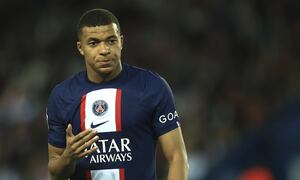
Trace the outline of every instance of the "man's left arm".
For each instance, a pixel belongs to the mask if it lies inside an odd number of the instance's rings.
[[[167,133],[160,136],[159,140],[161,147],[163,153],[168,162],[169,166],[168,176],[168,180],[187,180],[188,178],[188,170],[189,168],[187,155],[185,146],[181,130],[181,128],[179,127]]]

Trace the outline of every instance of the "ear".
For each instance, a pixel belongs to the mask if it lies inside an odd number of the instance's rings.
[[[82,49],[82,47],[80,41],[77,41],[77,48],[81,55],[84,55],[84,53]]]
[[[121,46],[121,50],[123,48],[123,44],[124,40],[122,39],[124,39],[123,35],[120,35]]]

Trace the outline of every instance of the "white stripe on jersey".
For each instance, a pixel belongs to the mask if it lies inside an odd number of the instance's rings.
[[[94,179],[96,180],[100,179],[107,180],[124,180],[124,174],[122,173],[123,169],[108,169],[104,170],[91,170],[90,173],[91,171],[91,176],[92,180]]]
[[[117,119],[119,111],[120,108],[118,108],[120,99],[119,98],[118,93],[120,90],[112,88],[107,88],[109,89],[103,89],[92,91],[87,94],[86,93],[85,102],[85,109],[84,107],[85,114],[84,112],[85,116],[80,118],[85,118],[80,120],[84,122],[85,129],[86,129],[90,128],[92,123],[98,127],[93,128],[96,129],[98,133],[99,132],[113,132],[118,131],[118,120],[120,124],[120,120]],[[106,106],[103,115],[97,115],[92,111],[95,111],[95,107],[94,103],[99,100],[104,101],[107,103],[107,108]]]

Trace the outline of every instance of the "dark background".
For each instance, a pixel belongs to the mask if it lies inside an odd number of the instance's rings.
[[[0,180],[11,180],[28,179],[32,180],[49,179],[47,168],[47,127],[45,117],[46,102],[51,90],[56,84],[80,70],[84,69],[84,62],[76,48],[76,24],[81,14],[92,8],[106,8],[113,12],[119,19],[124,37],[123,62],[155,71],[167,79],[174,93],[178,112],[180,116],[190,162],[190,180],[210,179],[217,180],[256,180],[261,179],[300,180],[300,123],[298,99],[300,87],[299,81],[300,31],[300,1],[294,0],[184,0],[167,0],[81,1],[77,0],[65,1],[44,1],[7,0],[0,2],[0,158]],[[166,174],[165,161],[159,151],[157,167],[159,179],[164,179]]]

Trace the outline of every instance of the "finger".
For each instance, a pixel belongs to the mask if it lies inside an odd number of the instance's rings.
[[[79,154],[89,147],[99,139],[99,138],[100,137],[96,136],[94,137],[85,143],[83,144],[77,149],[75,153]]]
[[[85,157],[85,156],[89,155],[98,149],[98,147],[96,146],[86,151],[82,152],[79,156],[79,158]]]
[[[73,144],[77,147],[81,146],[84,142],[88,141],[88,139],[82,139],[85,137],[90,137],[87,135],[92,134],[94,135],[92,136],[95,136],[97,132],[95,130],[91,129],[87,129],[87,130],[81,132],[75,136],[74,137],[71,143]]]
[[[88,134],[92,132],[92,129],[88,129],[86,130],[81,132],[75,136],[74,137],[74,141],[77,141],[81,139],[87,135]]]
[[[71,137],[74,136],[72,132],[72,125],[70,124],[69,123],[66,129],[66,132],[67,136]]]
[[[78,139],[76,138],[77,141],[73,141],[73,147],[78,148],[85,144],[91,140],[97,135],[97,131],[93,130],[92,131],[84,136],[80,139]]]

